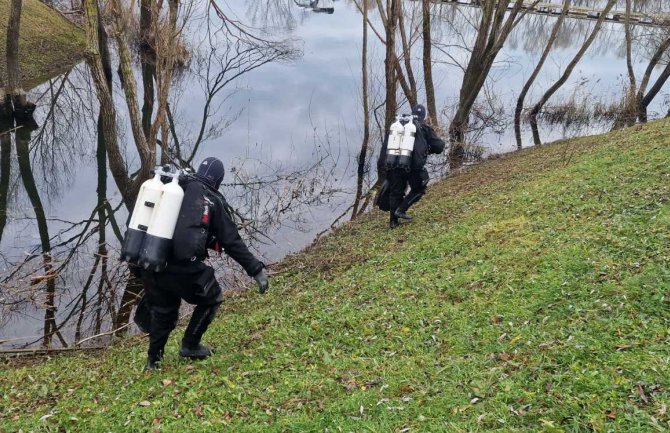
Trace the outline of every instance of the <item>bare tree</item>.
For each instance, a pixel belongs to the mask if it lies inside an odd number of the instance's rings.
[[[571,0],[566,0],[563,6],[561,14],[554,25],[546,45],[538,62],[530,76],[524,85],[517,100],[514,116],[514,122],[515,134],[518,148],[522,149],[521,124],[521,116],[525,99],[526,96],[535,80],[539,74],[548,56],[551,51],[556,40],[560,29],[563,23],[571,4]]]
[[[597,20],[593,29],[577,53],[570,62],[561,76],[544,94],[540,99],[533,107],[529,113],[531,128],[533,132],[534,145],[540,145],[541,141],[537,124],[537,116],[542,108],[555,92],[559,90],[568,79],[574,69],[595,39],[600,30],[607,15],[615,4],[617,0],[609,0],[606,6]]]
[[[463,160],[465,155],[464,148],[465,135],[467,131],[470,112],[489,74],[491,68],[499,52],[513,29],[526,12],[522,10],[523,0],[516,0],[511,10],[507,11],[508,3],[494,0],[483,0],[481,10],[481,16],[475,41],[468,64],[465,70],[460,91],[458,107],[449,127],[449,133],[451,145],[450,152],[450,159],[457,163]]]

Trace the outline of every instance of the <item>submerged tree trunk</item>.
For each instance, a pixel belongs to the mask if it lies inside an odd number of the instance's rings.
[[[521,116],[525,99],[532,85],[539,74],[547,58],[551,51],[570,6],[572,0],[566,0],[561,13],[553,27],[547,43],[541,56],[535,68],[526,82],[523,87],[516,104],[514,116],[514,121],[515,135],[518,149],[522,149],[521,124]]]
[[[424,86],[425,86],[428,117],[431,124],[434,128],[439,128],[436,106],[434,86],[432,74],[432,61],[431,16],[431,4],[430,0],[422,0],[422,23],[423,45]]]
[[[537,124],[537,115],[546,103],[562,86],[568,79],[574,69],[595,39],[601,28],[606,16],[615,4],[617,0],[609,0],[605,8],[599,17],[592,31],[580,49],[568,65],[558,81],[553,84],[533,107],[530,112],[530,122],[533,133],[534,144],[538,145],[542,144],[539,134],[539,130]]]

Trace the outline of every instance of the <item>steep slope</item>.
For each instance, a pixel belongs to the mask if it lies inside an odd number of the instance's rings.
[[[432,186],[424,200],[413,210],[415,221],[389,232],[385,215],[374,213],[339,229],[305,251],[287,259],[272,279],[272,288],[264,298],[251,292],[229,299],[206,338],[218,351],[211,359],[190,365],[176,356],[180,332],[172,337],[162,372],[143,375],[145,344],[133,338],[103,354],[60,357],[39,366],[4,370],[0,376],[0,432],[31,431],[105,432],[296,431],[444,432],[461,431],[666,431],[670,426],[670,376],[668,368],[670,357],[670,121],[662,121],[631,129],[544,146],[486,162]]]

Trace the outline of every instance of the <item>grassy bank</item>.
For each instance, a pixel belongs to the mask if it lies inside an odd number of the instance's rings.
[[[142,338],[130,339],[102,354],[59,357],[41,365],[0,371],[0,432],[121,432],[285,431],[290,432],[457,432],[464,431],[629,432],[666,431],[670,426],[670,264],[670,121],[660,121],[641,127],[536,148],[487,162],[433,186],[414,211],[415,221],[389,232],[385,215],[375,213],[343,227],[304,252],[286,259],[264,298],[250,292],[228,300],[206,339],[218,352],[205,362],[190,364],[177,358],[179,332],[171,338],[163,371],[142,375],[146,347]]]
[[[42,82],[62,72],[83,59],[85,44],[85,36],[83,31],[69,22],[57,12],[37,0],[23,0],[21,19],[19,47],[19,60],[24,88],[29,89]],[[0,0],[0,76],[6,84],[6,48],[5,44],[10,0]]]

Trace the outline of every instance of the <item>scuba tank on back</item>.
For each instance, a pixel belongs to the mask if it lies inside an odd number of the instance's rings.
[[[181,171],[171,172],[168,166],[156,169],[154,177],[144,182],[141,186],[124,240],[122,245],[121,260],[133,264],[138,264],[146,269],[151,269],[157,271],[163,270],[172,247],[172,238],[184,193],[178,182]],[[172,179],[165,185],[162,179]]]
[[[172,248],[172,240],[177,220],[184,195],[184,192],[178,182],[178,176],[174,176],[168,184],[164,186],[160,200],[152,216],[140,254],[139,260],[139,264],[146,269],[153,269],[158,272],[164,269],[169,254]]]
[[[398,115],[395,122],[391,125],[387,143],[386,165],[387,169],[403,168],[409,170],[411,163],[412,154],[416,132],[416,127],[413,122],[414,116],[410,115]]]
[[[129,225],[124,238],[121,253],[121,259],[129,263],[136,264],[139,258],[142,245],[145,239],[148,228],[157,204],[160,199],[163,188],[163,184],[160,179],[161,172],[157,171],[154,177],[146,181],[142,184],[131,216]]]
[[[395,122],[391,125],[387,143],[387,149],[386,164],[387,168],[395,168],[398,163],[398,159],[400,155],[401,144],[403,138],[404,128],[400,120],[400,116],[398,116]]]
[[[413,116],[409,116],[409,120],[404,127],[404,132],[402,137],[402,141],[400,147],[400,155],[398,159],[398,167],[408,170],[410,169],[416,134],[417,129],[413,121]]]

